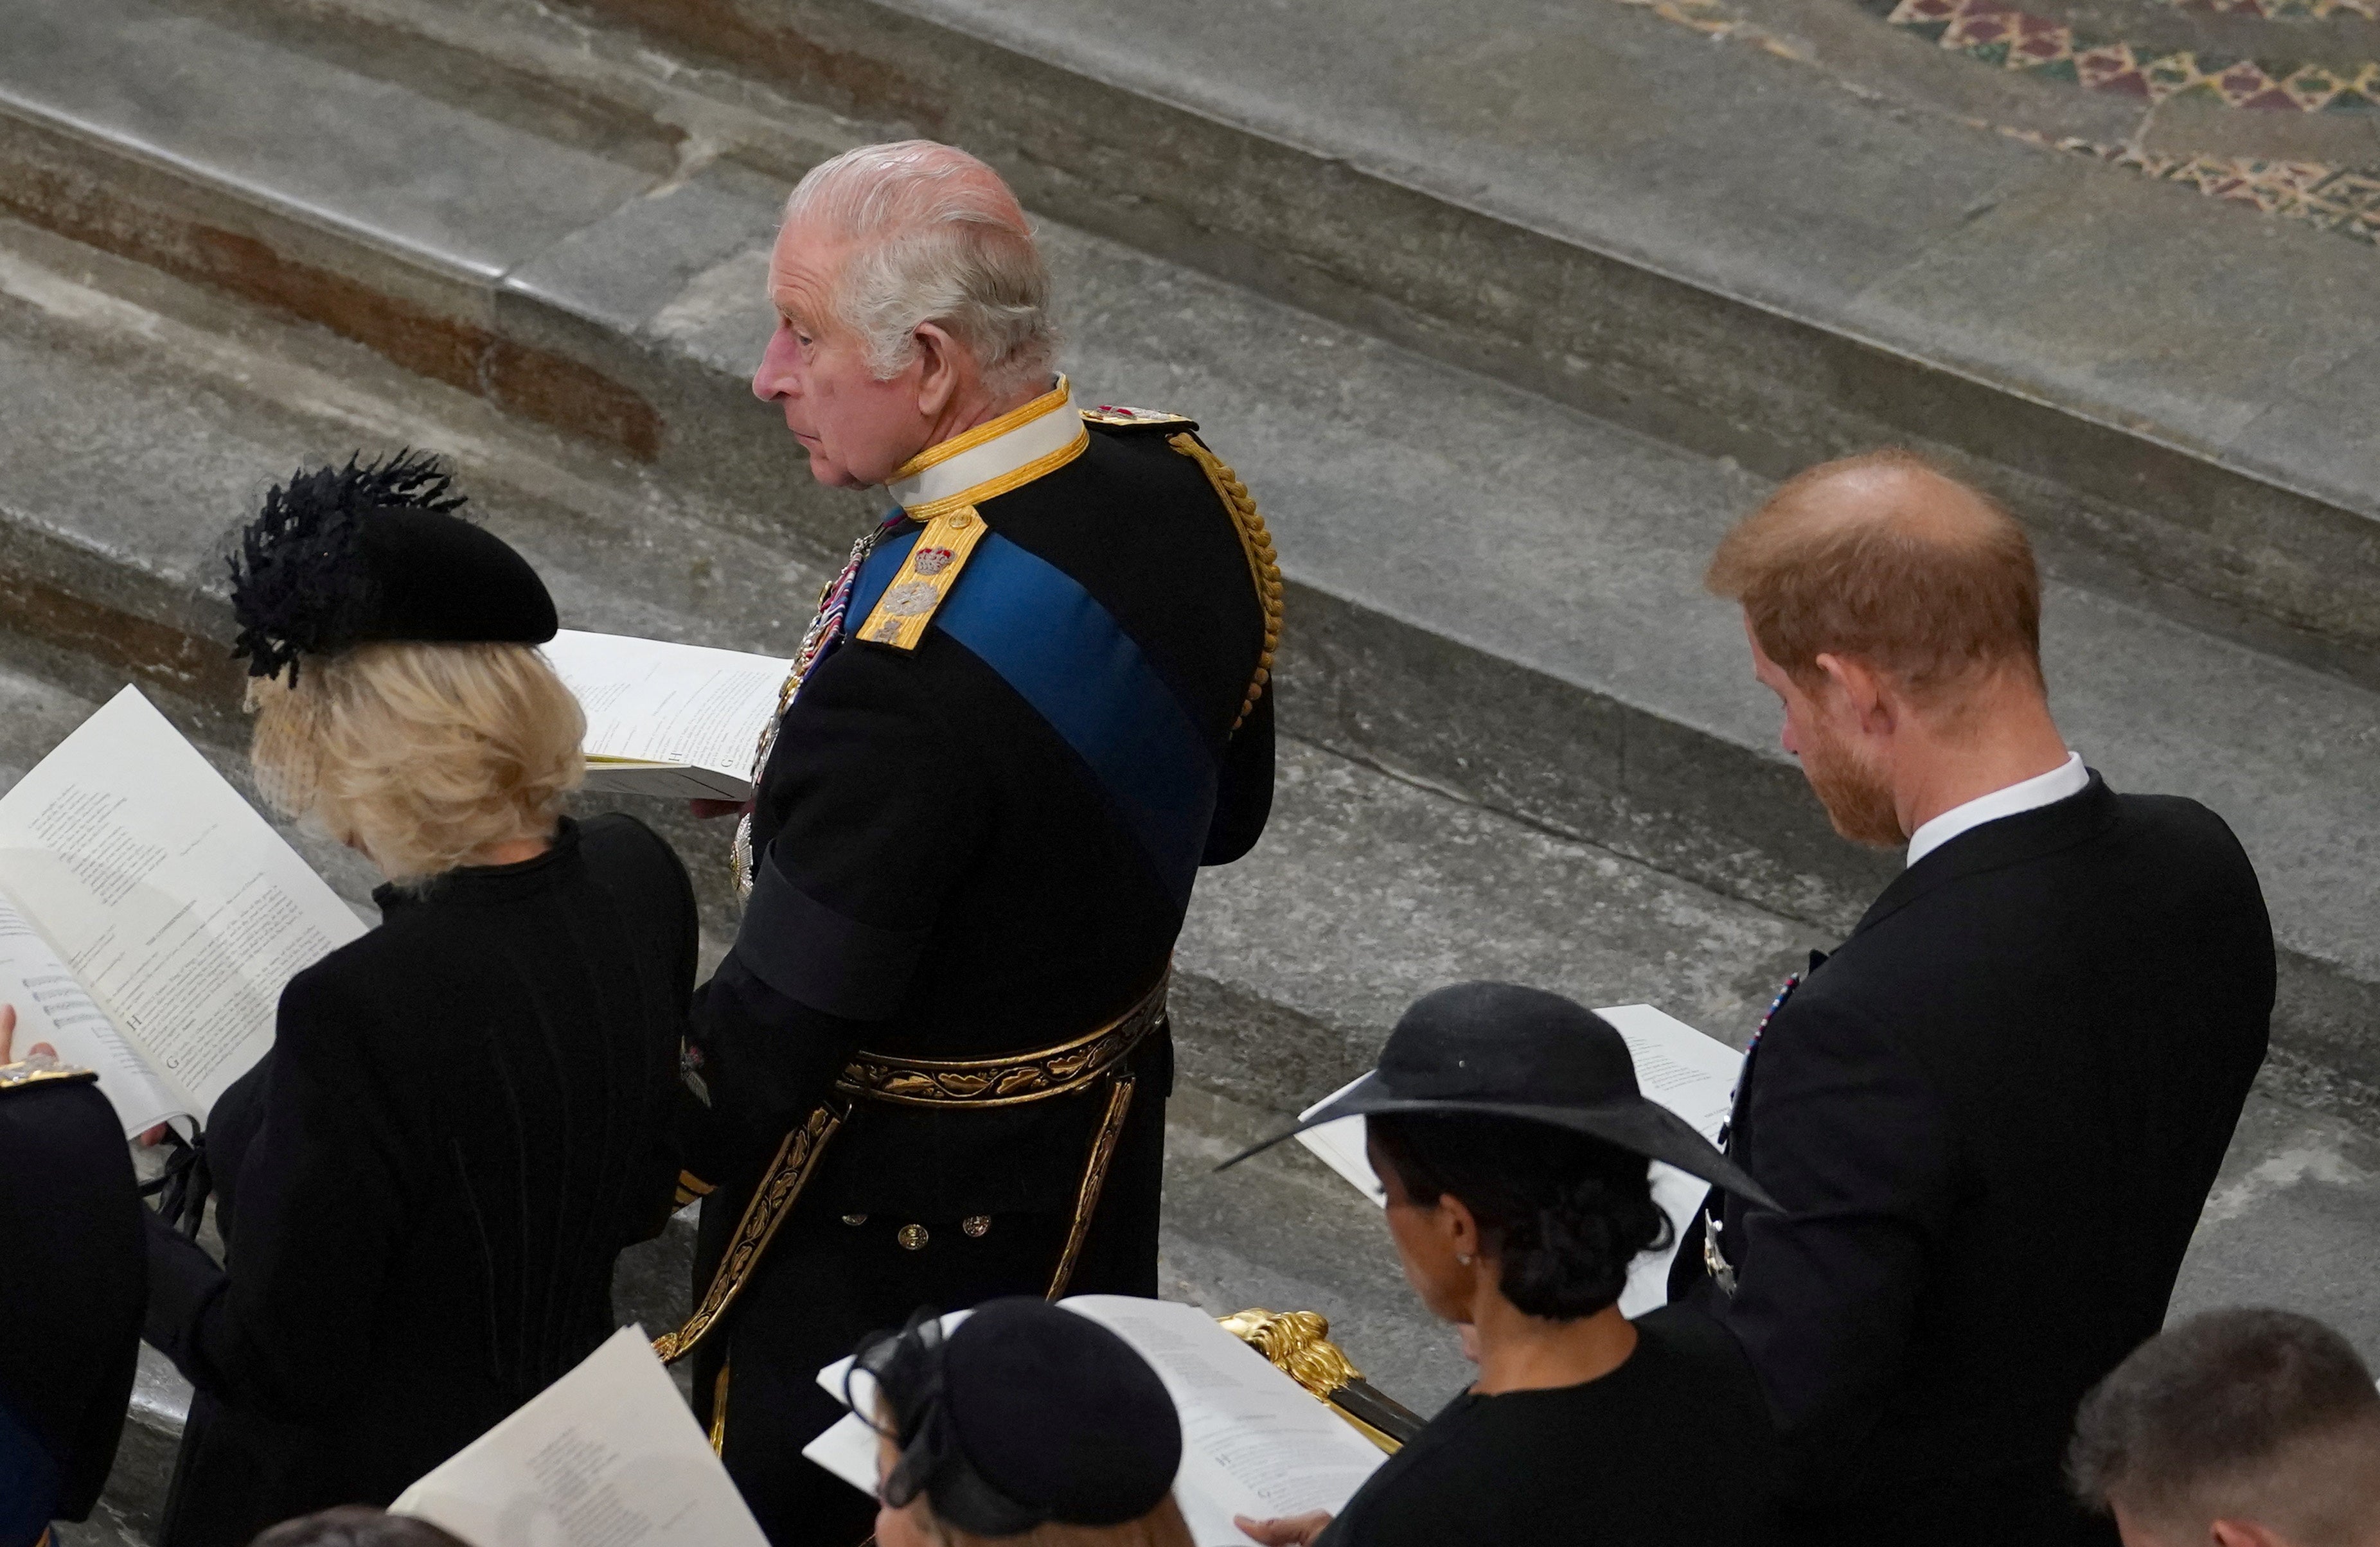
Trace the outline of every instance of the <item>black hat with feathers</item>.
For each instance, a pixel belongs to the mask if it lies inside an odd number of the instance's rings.
[[[551,597],[532,568],[507,544],[453,513],[466,502],[439,457],[408,450],[366,464],[358,453],[346,465],[300,470],[268,492],[258,514],[240,530],[227,561],[237,634],[231,653],[247,660],[250,677],[272,677],[287,665],[294,683],[300,660],[377,641],[542,644],[554,637],[558,621]]]

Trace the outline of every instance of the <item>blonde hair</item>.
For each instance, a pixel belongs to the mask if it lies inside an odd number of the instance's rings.
[[[929,1499],[922,1493],[914,1503],[920,1507],[919,1523],[929,1537],[950,1547],[1194,1547],[1193,1538],[1175,1501],[1169,1493],[1154,1510],[1137,1519],[1118,1526],[1097,1527],[1049,1522],[1019,1534],[990,1539],[965,1531],[933,1516]]]
[[[577,700],[534,647],[516,644],[434,644],[375,643],[304,662],[302,672],[253,682],[249,701],[257,714],[250,755],[262,793],[287,816],[311,819],[358,848],[395,883],[416,887],[499,844],[552,835],[565,794],[583,780],[585,719]]]

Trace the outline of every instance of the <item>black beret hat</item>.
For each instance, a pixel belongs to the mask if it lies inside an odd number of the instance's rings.
[[[1223,1163],[1227,1166],[1310,1128],[1352,1116],[1378,1113],[1471,1113],[1511,1118],[1563,1128],[1670,1165],[1765,1207],[1778,1207],[1763,1190],[1685,1120],[1641,1094],[1631,1052],[1620,1032],[1598,1015],[1561,995],[1512,984],[1476,981],[1435,990],[1414,1003],[1392,1030],[1373,1072],[1291,1128]]]
[[[902,1458],[886,1482],[885,1498],[898,1507],[923,1492],[938,1516],[976,1535],[1013,1536],[1049,1521],[1091,1527],[1121,1525],[1146,1516],[1169,1494],[1180,1464],[1183,1442],[1177,1412],[1159,1376],[1132,1347],[1103,1325],[1038,1299],[1017,1297],[986,1302],[944,1337],[927,1316],[901,1335],[880,1335],[863,1346],[856,1362],[873,1375],[893,1412]]]
[[[452,513],[466,502],[438,458],[407,451],[368,465],[354,455],[345,466],[301,471],[269,492],[259,514],[240,530],[229,559],[232,604],[239,630],[232,653],[247,659],[249,676],[268,677],[310,655],[330,654],[372,641],[543,644],[554,637],[559,622],[550,594],[528,563],[504,542]]]

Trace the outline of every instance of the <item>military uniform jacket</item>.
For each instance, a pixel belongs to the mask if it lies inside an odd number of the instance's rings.
[[[733,1159],[713,1162],[747,1184],[782,1136],[820,1101],[855,1051],[958,1059],[1046,1047],[1095,1029],[1131,1008],[1164,971],[1184,917],[1187,880],[1161,875],[1113,792],[1061,731],[993,667],[934,622],[906,648],[849,636],[812,667],[783,719],[757,791],[752,828],[756,898],[735,944],[696,1009],[695,1055]],[[987,429],[934,449],[922,474],[894,478],[894,496],[921,514],[965,504],[990,532],[1080,586],[1114,622],[1196,729],[1195,756],[1210,761],[1215,792],[1196,861],[1228,863],[1254,844],[1269,814],[1274,766],[1270,693],[1250,694],[1269,648],[1267,610],[1249,540],[1181,419],[1126,411],[1079,416],[1062,381],[1055,392]],[[839,1212],[886,1212],[923,1220],[1070,1207],[1099,1108],[1090,1094],[1008,1108],[952,1113],[864,1106],[834,1140],[808,1190]],[[1145,1096],[1161,1099],[1170,1082],[1170,1049],[1153,1036],[1135,1065]],[[911,517],[885,529],[888,546],[920,528]],[[868,634],[870,617],[855,606],[847,634]],[[984,572],[960,570],[953,597]]]
[[[2095,773],[2081,794],[1963,832],[1903,872],[1774,1013],[1749,1056],[1730,1126],[1729,1151],[1784,1207],[1781,1214],[1722,1197],[1718,1241],[1739,1279],[1731,1299],[1706,1273],[1701,1225],[1690,1231],[1672,1267],[1671,1294],[1718,1315],[1743,1342],[1786,1436],[1794,1541],[2114,1542],[2114,1529],[2072,1506],[2059,1468],[2081,1396],[2161,1323],[2181,1260],[2265,1046],[2276,981],[2271,928],[2251,864],[2220,817],[2188,799],[2114,794]]]
[[[116,1450],[135,1372],[145,1283],[141,1206],[123,1129],[90,1071],[25,1062],[0,1066],[0,1544],[38,1539],[52,1517],[83,1520],[99,1495]]]

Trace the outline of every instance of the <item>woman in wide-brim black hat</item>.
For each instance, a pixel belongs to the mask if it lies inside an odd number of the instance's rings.
[[[1467,1327],[1479,1377],[1371,1477],[1340,1514],[1241,1524],[1257,1541],[1345,1547],[1439,1547],[1448,1542],[1560,1542],[1576,1547],[1744,1547],[1767,1541],[1778,1450],[1768,1413],[1752,1369],[1728,1331],[1691,1311],[1663,1308],[1630,1323],[1617,1305],[1637,1254],[1670,1245],[1672,1227],[1652,1198],[1648,1166],[1658,1159],[1763,1204],[1767,1195],[1690,1126],[1641,1094],[1624,1039],[1603,1019],[1560,996],[1510,985],[1476,982],[1442,989],[1415,1003],[1392,1033],[1375,1071],[1289,1132],[1354,1115],[1365,1118],[1369,1158],[1388,1194],[1387,1222],[1409,1283],[1434,1316]]]
[[[532,568],[503,541],[458,516],[444,471],[428,458],[402,456],[299,474],[240,533],[230,580],[257,719],[252,765],[271,804],[357,849],[383,874],[379,926],[296,974],[279,999],[274,1051],[216,1104],[207,1134],[225,1264],[151,1215],[146,1335],[196,1387],[161,1533],[164,1547],[243,1547],[268,1525],[333,1505],[383,1504],[581,1360],[613,1330],[610,1287],[618,1251],[666,1223],[677,1169],[665,1146],[698,937],[689,882],[669,845],[630,817],[565,818],[560,803],[582,775],[582,713],[537,650],[556,630],[554,605]]]

